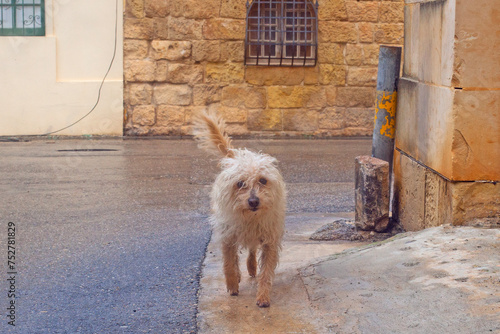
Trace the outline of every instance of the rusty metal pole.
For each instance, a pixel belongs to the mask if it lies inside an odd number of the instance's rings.
[[[401,47],[380,46],[377,80],[376,95],[377,95],[375,115],[372,148],[372,156],[389,162],[389,169],[392,170],[392,165],[394,144],[396,115],[397,95],[397,83],[400,73],[401,51]]]

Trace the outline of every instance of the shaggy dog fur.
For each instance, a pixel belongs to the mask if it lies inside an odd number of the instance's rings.
[[[284,229],[286,198],[285,184],[277,166],[277,160],[269,155],[253,152],[246,149],[236,149],[232,147],[231,142],[224,129],[225,125],[223,120],[214,114],[201,113],[195,116],[193,133],[198,141],[199,147],[222,157],[220,161],[221,172],[216,178],[211,194],[211,204],[212,212],[211,221],[216,239],[222,245],[223,259],[223,266],[228,293],[233,296],[238,295],[241,276],[238,253],[240,247],[248,249],[247,268],[249,275],[254,278],[257,274],[257,252],[260,248],[257,302],[258,307],[268,307],[270,303],[270,293],[275,269],[278,263]]]

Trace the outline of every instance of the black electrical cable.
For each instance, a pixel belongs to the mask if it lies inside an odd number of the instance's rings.
[[[42,134],[36,136],[45,136],[56,133],[71,127],[80,122],[94,111],[98,104],[100,100],[101,95],[101,91],[105,81],[113,65],[116,56],[117,46],[117,38],[118,4],[118,0],[116,0],[115,17],[115,24],[114,45],[114,49],[112,58],[110,64],[106,73],[101,82],[98,92],[97,100],[96,102],[89,112],[79,119],[71,124],[67,126],[57,130]]]

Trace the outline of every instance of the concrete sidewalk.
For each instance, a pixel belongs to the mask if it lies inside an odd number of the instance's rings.
[[[199,299],[198,328],[200,333],[436,333],[500,333],[500,230],[468,227],[438,227],[418,232],[401,234],[382,242],[371,244],[336,242],[314,242],[307,239],[316,229],[339,218],[353,218],[351,213],[332,216],[294,214],[287,217],[287,228],[281,260],[276,273],[270,308],[262,309],[255,306],[256,280],[248,276],[244,267],[245,260],[241,261],[242,278],[239,297],[230,297],[226,291],[222,272],[220,250],[211,241],[205,259]]]

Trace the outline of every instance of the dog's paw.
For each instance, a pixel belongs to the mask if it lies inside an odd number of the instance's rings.
[[[269,307],[270,305],[270,300],[265,298],[259,298],[256,303],[257,306],[262,308]]]
[[[248,272],[249,276],[253,278],[255,278],[257,274],[257,270],[255,269],[251,270],[249,267]]]

